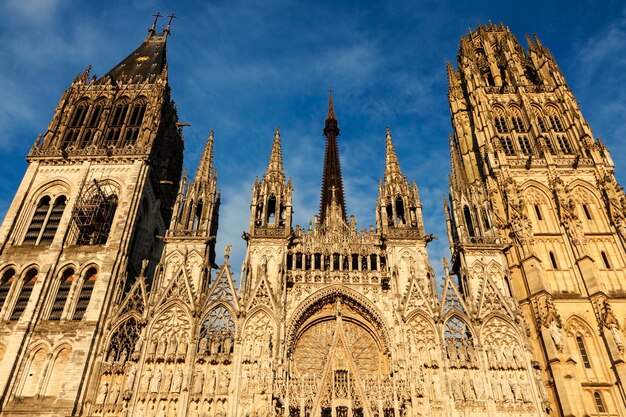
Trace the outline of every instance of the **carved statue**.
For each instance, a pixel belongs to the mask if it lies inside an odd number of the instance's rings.
[[[500,382],[502,397],[505,402],[510,402],[514,400],[513,395],[512,388],[507,378],[503,375],[501,376]]]
[[[108,382],[104,382],[101,386],[98,392],[98,395],[96,400],[96,404],[104,404],[109,390],[109,386]]]
[[[149,369],[142,375],[140,382],[139,392],[141,393],[145,393],[148,391],[150,382],[152,377],[152,371],[153,370]]]
[[[157,343],[157,352],[156,352],[158,356],[164,356],[167,350],[167,346],[168,344],[167,339],[163,339],[160,343]]]
[[[463,395],[464,396],[466,400],[471,401],[475,400],[476,398],[475,394],[472,388],[470,378],[466,373],[463,377],[462,383],[462,387]]]
[[[484,393],[484,383],[482,377],[476,377],[478,378],[471,379],[470,382],[471,382],[474,393],[475,399],[479,400],[483,399]]]
[[[513,375],[511,374],[509,377],[507,381],[511,388],[513,396],[513,400],[516,402],[522,402],[523,398],[520,387]]]
[[[210,354],[213,355],[214,355],[218,354],[219,350],[219,344],[220,346],[219,338],[216,336],[211,339],[210,350]]]
[[[178,344],[177,355],[182,356],[186,356],[188,347],[187,337],[183,337],[180,343]]]
[[[517,369],[524,369],[524,357],[520,348],[518,344],[514,345],[512,353],[515,364]]]
[[[125,347],[122,351],[118,360],[119,363],[124,364],[126,361],[128,357],[128,352],[126,348]]]
[[[204,374],[202,370],[197,370],[194,376],[192,390],[192,394],[197,395],[198,395],[202,394],[204,382]]]
[[[155,417],[167,417],[166,406],[164,403],[161,407],[161,409],[156,413]]]
[[[170,392],[176,393],[180,393],[181,391],[183,379],[183,373],[182,369],[179,367],[175,370],[170,390]]]
[[[205,355],[207,351],[208,344],[208,340],[206,337],[202,337],[204,338],[200,339],[198,350],[198,353],[202,355]]]
[[[549,327],[550,334],[556,347],[559,352],[563,352],[563,338],[562,334],[561,329],[557,323],[556,319],[553,319],[550,324]]]
[[[117,403],[119,396],[120,392],[120,388],[117,384],[113,383],[112,388],[107,399],[107,403],[112,404],[113,404]]]
[[[162,378],[162,373],[160,369],[154,373],[154,374],[151,380],[150,379],[149,390],[152,393],[158,393],[159,391],[160,385]]]
[[[215,370],[212,369],[209,373],[208,380],[208,393],[211,394],[215,393],[216,383],[216,374]]]
[[[223,343],[223,353],[230,354],[232,349],[232,340],[230,336],[231,335],[227,335],[224,340]]]
[[[459,381],[456,377],[452,377],[451,380],[451,388],[454,400],[463,401],[464,399],[463,393]]]
[[[608,324],[611,333],[615,343],[620,351],[624,351],[624,345],[623,338],[620,331],[618,324],[614,322]]]
[[[161,392],[169,392],[170,390],[171,385],[173,376],[171,369],[167,369],[164,376],[160,389]]]
[[[230,382],[230,373],[227,371],[222,371],[221,374],[219,386],[220,388],[220,392],[225,393],[227,393]]]
[[[129,369],[124,382],[124,387],[123,392],[128,392],[132,391],[136,375],[136,368],[134,364],[129,368]]]

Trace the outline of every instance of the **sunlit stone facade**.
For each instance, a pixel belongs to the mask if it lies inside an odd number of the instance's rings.
[[[489,25],[462,37],[457,71],[448,66],[452,118],[450,196],[445,201],[452,261],[444,261],[445,277],[436,279],[426,248],[433,236],[425,232],[417,184],[404,177],[389,128],[386,135],[385,170],[379,184],[375,227],[358,231],[355,217],[347,215],[338,148],[339,125],[331,97],[324,129],[326,144],[319,214],[306,226],[292,225],[293,185],[284,173],[279,130],[275,134],[267,169],[252,189],[246,253],[238,285],[233,282],[229,247],[216,259],[215,248],[220,200],[213,160],[214,135],[211,131],[194,177],[181,176],[183,141],[167,79],[166,42],[169,26],[160,34],[152,27],[141,46],[104,76],[90,78],[89,69],[78,76],[64,94],[47,131],[36,142],[28,156],[29,166],[0,231],[0,415],[189,417],[359,417],[605,415],[624,416],[624,362],[626,197],[615,181],[610,153],[594,138],[550,53],[535,38],[526,52],[506,27]]]

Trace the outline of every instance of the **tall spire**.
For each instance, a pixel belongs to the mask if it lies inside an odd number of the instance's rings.
[[[387,127],[386,132],[386,141],[385,174],[385,181],[390,182],[397,178],[402,178],[402,175],[398,160],[392,140],[391,132],[389,127]]]
[[[338,150],[337,137],[339,133],[338,123],[334,112],[334,108],[331,89],[329,93],[328,113],[325,122],[325,126],[323,132],[326,138],[324,165],[321,193],[320,216],[320,223],[323,224],[327,210],[330,206],[333,199],[333,195],[341,211],[341,216],[345,221],[346,215],[346,211],[344,199],[344,195]]]
[[[282,157],[280,137],[280,133],[279,128],[276,128],[274,140],[270,156],[268,167],[264,178],[270,179],[268,178],[275,179],[282,183],[284,180],[284,173]]]
[[[196,173],[195,182],[198,183],[208,180],[211,176],[213,167],[213,160],[214,138],[214,134],[213,130],[211,130],[197,169]]]

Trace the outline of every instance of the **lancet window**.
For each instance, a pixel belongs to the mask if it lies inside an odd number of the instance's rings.
[[[595,393],[594,391],[594,399],[598,413],[606,413],[606,408],[605,406],[601,395],[600,392],[596,391]]]
[[[38,271],[34,268],[31,268],[25,275],[23,279],[23,283],[19,294],[9,320],[16,321],[20,319],[27,305],[34,286],[37,280]]]
[[[494,109],[494,121],[496,129],[498,133],[507,133],[509,130],[506,122],[506,118],[503,111],[499,108],[495,108],[497,109]]]
[[[92,185],[88,187],[84,187],[76,204],[72,216],[72,220],[71,231],[77,245],[94,245],[103,244],[107,242],[108,237],[118,204],[118,197],[115,188],[111,185],[101,185],[95,178]]]
[[[43,196],[40,200],[34,213],[25,235],[23,242],[24,245],[51,245],[57,230],[66,205],[66,196],[58,196],[51,205],[51,196]]]
[[[505,136],[504,137],[500,137],[500,143],[505,154],[510,156],[515,154],[515,151],[511,137]]]
[[[518,142],[522,153],[526,155],[530,155],[532,153],[532,149],[531,144],[529,139],[527,135],[523,135],[518,137]]]
[[[568,139],[565,135],[557,135],[557,141],[559,145],[560,150],[565,154],[571,154],[573,153],[571,145]]]
[[[49,317],[49,320],[60,320],[65,307],[66,302],[73,282],[75,271],[71,268],[67,268],[61,276],[60,281],[54,301],[52,307]]]
[[[76,146],[79,150],[92,145],[96,133],[99,125],[101,116],[103,111],[103,101],[99,101],[94,104],[91,108],[86,120],[83,130],[82,135],[77,139]]]
[[[70,121],[66,129],[61,145],[62,150],[67,148],[76,142],[80,134],[80,132],[87,114],[88,108],[86,100],[81,102],[77,103],[71,116]]]
[[[12,285],[14,281],[15,273],[15,269],[11,268],[5,270],[0,281],[0,312],[5,303],[9,292]]]
[[[554,131],[559,132],[563,132],[564,130],[560,115],[559,114],[557,110],[552,107],[548,107],[548,118],[550,121],[551,126]]]
[[[129,105],[126,100],[122,100],[117,102],[113,108],[110,116],[108,129],[106,134],[105,145],[107,147],[116,146],[121,134],[123,126],[125,120],[129,109]]]
[[[82,319],[88,307],[93,290],[96,281],[97,275],[97,270],[94,268],[90,268],[85,275],[83,280],[78,299],[72,319],[77,321]]]
[[[139,135],[141,126],[146,109],[146,105],[144,99],[136,100],[133,105],[129,115],[122,141],[120,142],[119,146],[123,147],[135,144]]]
[[[520,111],[516,108],[512,108],[511,111],[511,120],[513,128],[513,130],[518,132],[522,132],[526,131]]]

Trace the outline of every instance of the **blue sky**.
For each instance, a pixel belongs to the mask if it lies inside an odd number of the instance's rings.
[[[103,74],[141,44],[154,12],[177,14],[168,43],[169,78],[181,121],[193,124],[185,129],[185,165],[193,174],[209,130],[215,130],[215,162],[223,198],[220,213],[219,258],[225,245],[233,243],[232,269],[238,272],[246,249],[240,233],[247,227],[252,183],[266,168],[275,127],[280,125],[286,174],[294,179],[294,222],[303,225],[318,211],[324,143],[322,129],[327,103],[327,89],[332,85],[341,134],[339,140],[348,212],[356,215],[359,228],[373,224],[378,179],[383,175],[385,127],[390,126],[404,174],[418,183],[427,231],[440,237],[428,247],[433,266],[440,272],[440,257],[449,257],[441,199],[446,192],[449,163],[447,138],[451,130],[447,98],[445,63],[456,60],[459,37],[480,22],[505,22],[524,44],[524,33],[537,33],[543,44],[551,49],[595,134],[605,141],[616,163],[618,180],[623,184],[626,177],[626,149],[622,145],[626,132],[626,8],[622,1],[527,1],[520,7],[501,1],[294,2],[277,0],[172,2],[135,0],[96,2],[56,0],[4,0],[0,5],[0,92],[0,214],[3,218],[26,168],[25,156],[39,132],[44,132],[59,98],[78,72],[91,63],[96,74]]]

